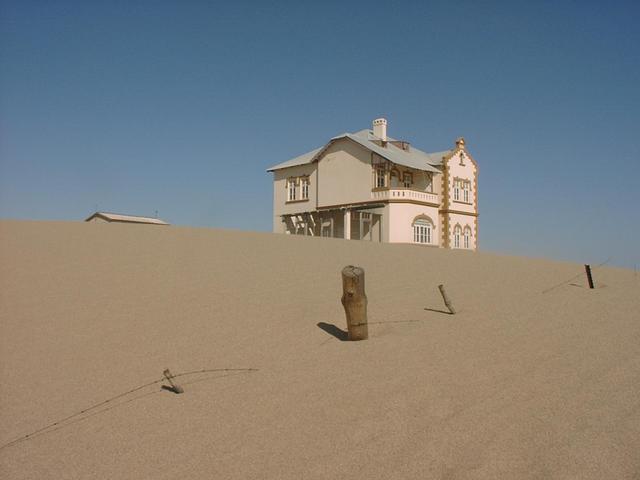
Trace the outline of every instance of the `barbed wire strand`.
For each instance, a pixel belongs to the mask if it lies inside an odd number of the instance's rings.
[[[579,278],[586,274],[583,272],[579,274],[578,274],[571,278],[551,287],[544,290],[540,293],[546,293],[562,286],[578,278]],[[591,268],[594,270],[608,263],[611,259],[611,257],[609,257],[603,262]]]
[[[47,430],[65,423],[74,418],[105,405],[118,399],[153,385],[166,381],[164,376],[157,380],[141,385],[91,406],[73,414],[49,424],[45,426],[13,440],[0,446],[0,450],[15,444],[29,439]],[[238,371],[250,372],[259,370],[254,368],[224,368],[220,369],[204,369],[174,374],[173,377],[178,377],[203,373]]]

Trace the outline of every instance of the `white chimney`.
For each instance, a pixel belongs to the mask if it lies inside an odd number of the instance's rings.
[[[384,142],[388,141],[387,140],[387,136],[386,132],[387,128],[387,120],[384,118],[378,118],[373,121],[373,134]]]

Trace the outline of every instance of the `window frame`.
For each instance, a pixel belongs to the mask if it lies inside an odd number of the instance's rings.
[[[405,189],[406,188],[410,188],[413,184],[413,176],[412,172],[403,172],[402,179],[402,183]]]
[[[300,198],[302,200],[308,200],[309,198],[310,181],[308,176],[304,176],[300,178],[300,189],[301,193]]]
[[[297,200],[297,180],[295,177],[291,177],[287,179],[287,186],[286,184],[287,192],[287,202],[292,202]]]
[[[412,225],[413,233],[413,243],[423,245],[433,245],[434,231],[434,227],[433,223],[429,220],[425,218],[419,218],[414,221]]]

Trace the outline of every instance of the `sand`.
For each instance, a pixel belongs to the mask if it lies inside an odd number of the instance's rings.
[[[582,265],[433,248],[207,229],[132,225],[0,221],[0,475],[9,479],[277,478],[494,479],[640,479],[640,280],[633,271],[603,266],[594,270],[596,290],[586,289]],[[345,327],[339,270],[350,263],[366,269],[370,340],[345,342],[325,331]],[[254,371],[205,372],[178,377],[186,393],[177,396],[156,382],[79,415],[82,410],[162,377],[165,367],[176,373],[207,369],[258,369]],[[436,285],[444,283],[459,313],[447,315]],[[22,437],[71,415],[75,416],[26,439]]]

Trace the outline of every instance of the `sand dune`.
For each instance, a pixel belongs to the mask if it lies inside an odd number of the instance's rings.
[[[388,245],[218,230],[134,225],[0,221],[0,386],[0,474],[9,479],[278,478],[493,479],[497,478],[620,479],[640,478],[640,280],[633,271],[604,267],[595,270],[596,290],[586,290],[581,265],[403,245]],[[350,263],[365,268],[369,306],[369,341],[342,342],[317,324],[345,328],[339,270]],[[166,367],[177,373],[209,369],[258,369],[195,373],[178,377],[186,392],[180,396],[161,388],[162,381],[138,389],[23,440],[22,436],[159,378]],[[459,312],[455,317],[438,311],[444,307],[436,286],[444,282]]]

